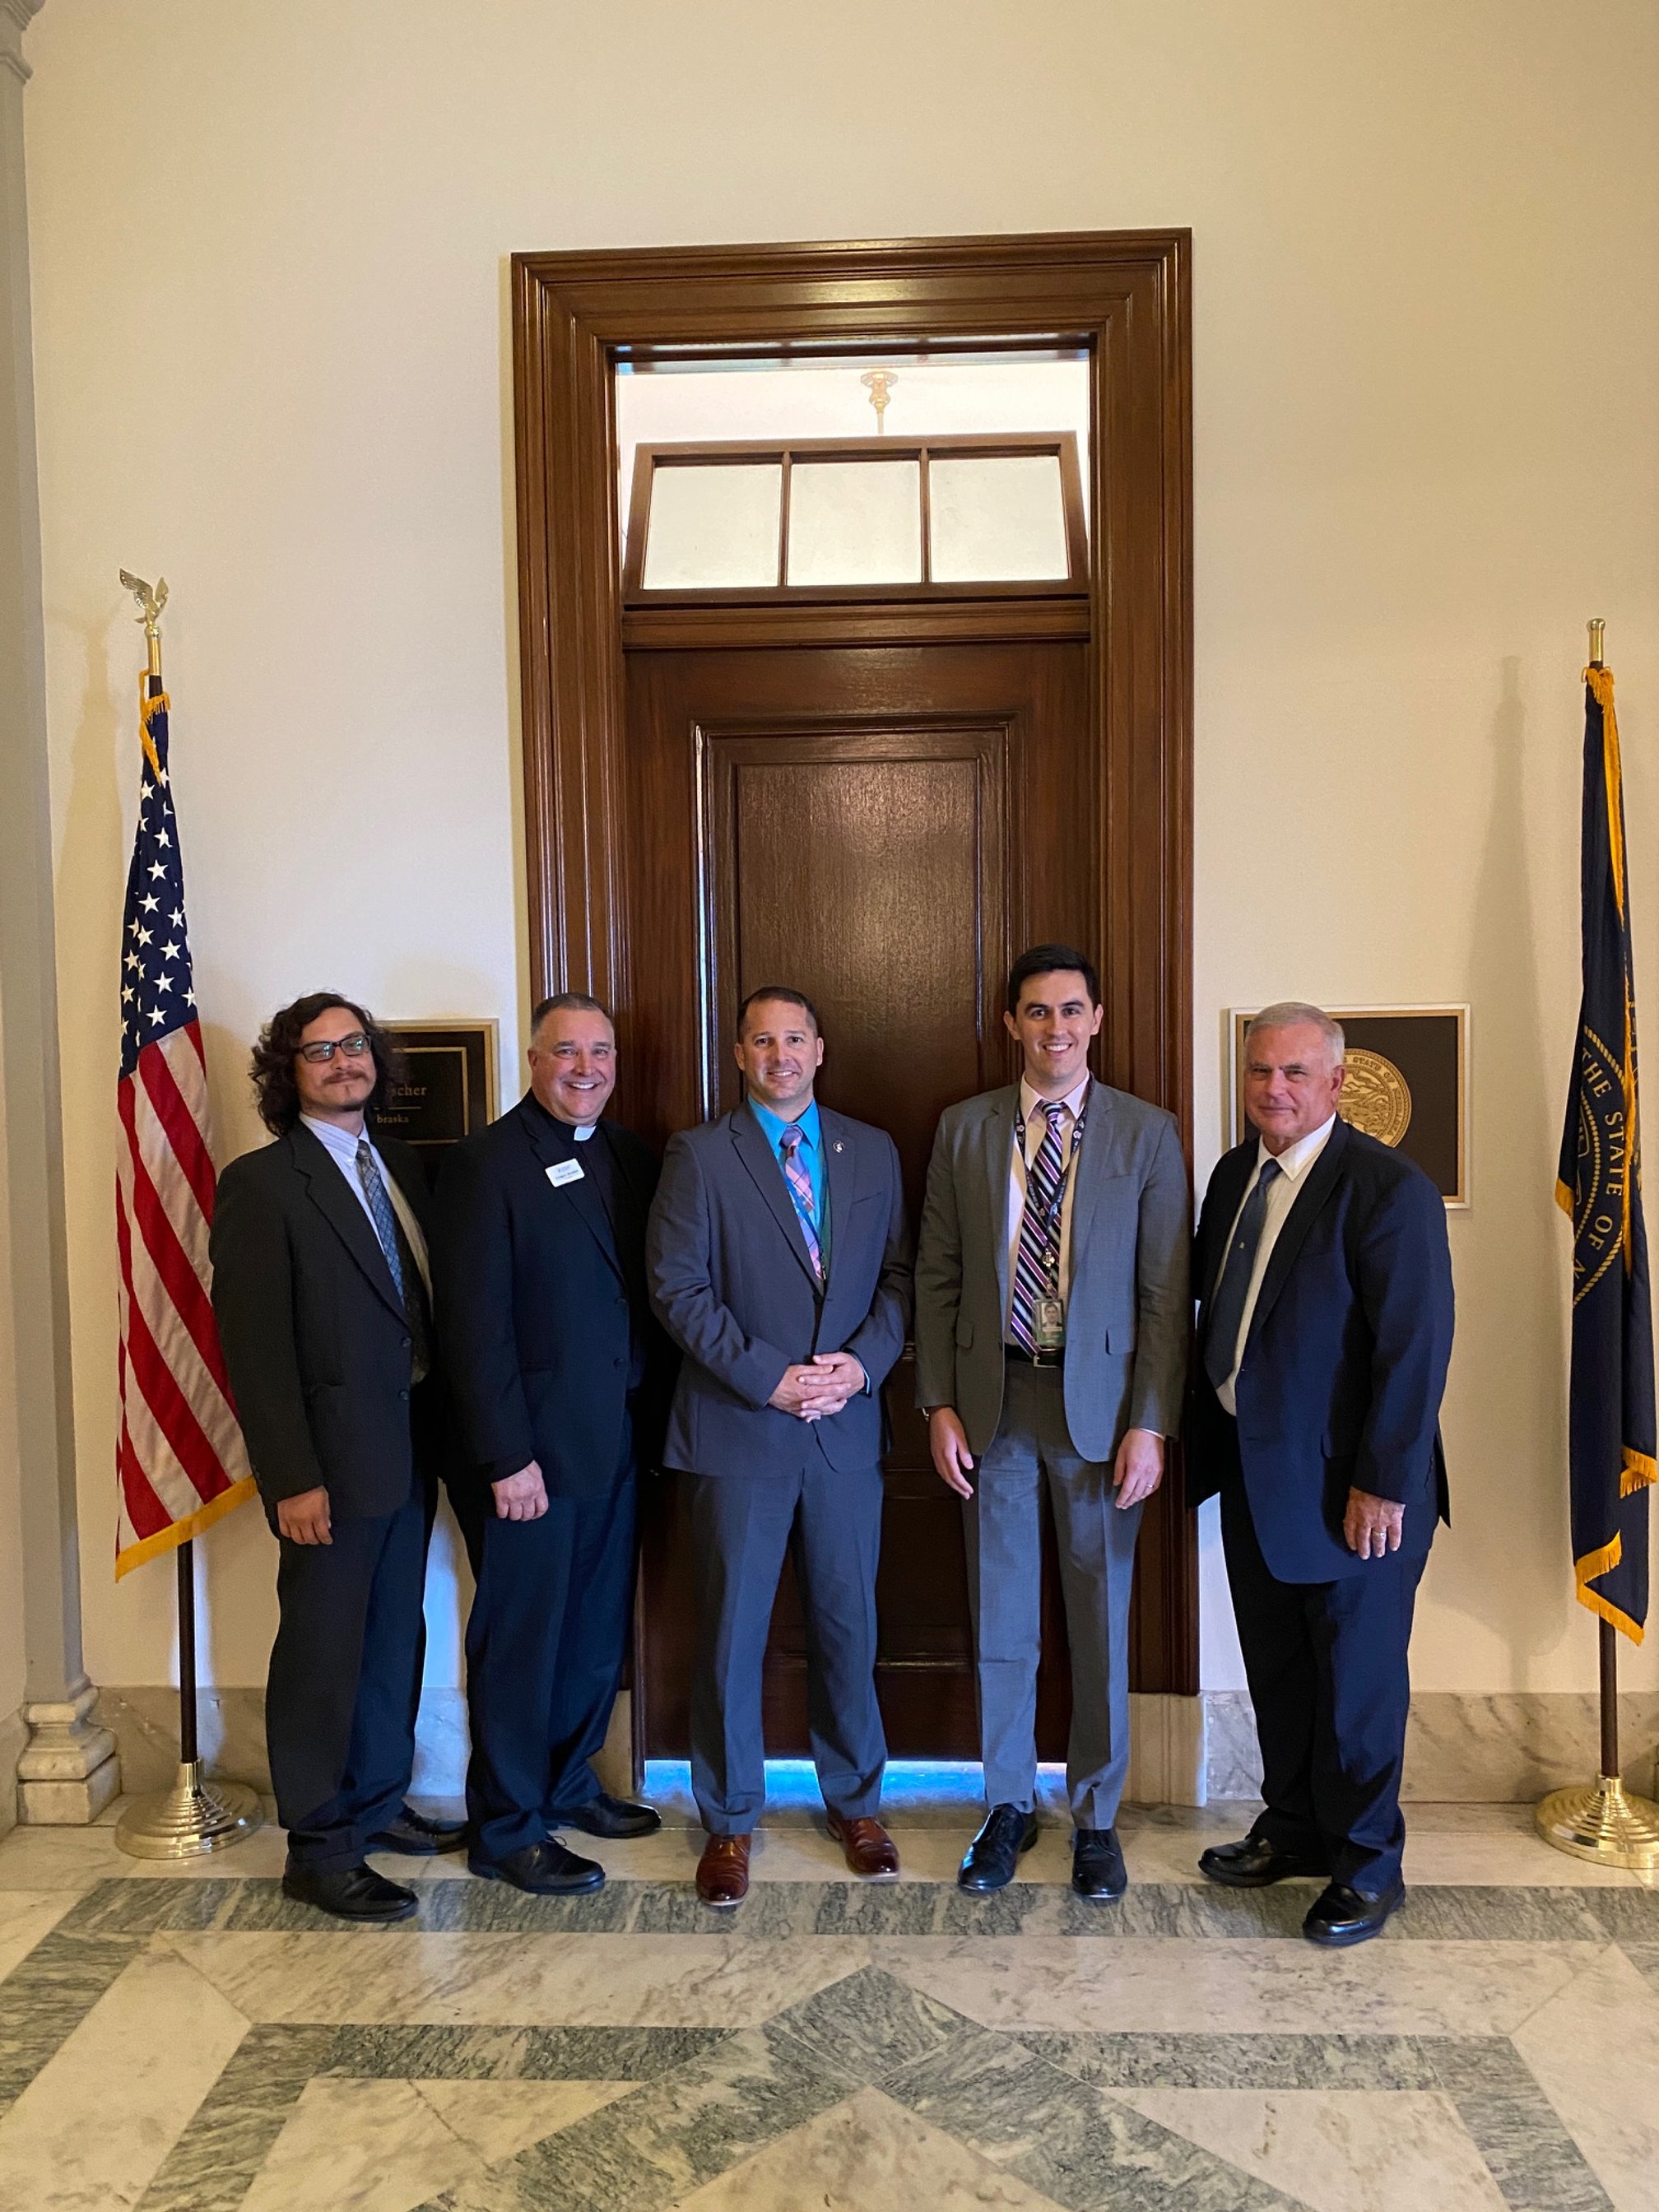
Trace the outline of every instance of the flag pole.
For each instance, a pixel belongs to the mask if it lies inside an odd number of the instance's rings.
[[[194,1558],[194,1542],[187,1538],[175,1546],[179,1688],[179,1764],[171,1789],[132,1802],[123,1814],[115,1830],[118,1845],[130,1855],[149,1859],[182,1859],[210,1853],[256,1832],[264,1823],[258,1794],[244,1784],[204,1779],[199,1754]],[[155,699],[164,692],[159,617],[167,595],[164,579],[155,589],[122,570],[120,579],[141,605],[147,649],[146,699]]]
[[[1571,1786],[1549,1793],[1536,1808],[1535,1824],[1543,1839],[1566,1854],[1601,1863],[1648,1873],[1659,1868],[1659,1804],[1626,1791],[1622,1779],[1619,1729],[1617,1632],[1607,1620],[1598,1617],[1600,1734],[1599,1777],[1595,1784]],[[1589,665],[1601,669],[1604,665],[1605,620],[1593,617],[1588,622]]]

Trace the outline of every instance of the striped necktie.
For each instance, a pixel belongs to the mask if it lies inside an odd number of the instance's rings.
[[[1038,1299],[1058,1296],[1063,1179],[1060,1138],[1066,1109],[1062,1102],[1043,1102],[1047,1127],[1035,1159],[1028,1170],[1024,1207],[1022,1216],[1011,1306],[1011,1333],[1017,1346],[1034,1357],[1040,1352],[1035,1317]]]

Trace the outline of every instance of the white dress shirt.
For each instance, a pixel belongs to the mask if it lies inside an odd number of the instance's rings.
[[[1056,1103],[1062,1106],[1060,1141],[1062,1173],[1066,1175],[1060,1222],[1058,1293],[1063,1305],[1069,1296],[1072,1224],[1076,1176],[1066,1173],[1071,1159],[1076,1128],[1092,1078],[1086,1073],[1060,1102],[1043,1101],[1024,1077],[1019,1084],[1019,1112],[1024,1124],[1024,1143],[1015,1142],[1010,1176],[1006,1229],[1009,1296],[1005,1316],[1005,1340],[1012,1345],[1012,1291],[1027,1190],[1028,1172],[1048,1131],[1045,1105]]]
[[[334,1160],[374,1229],[374,1216],[357,1169],[357,1147],[361,1138],[336,1123],[301,1114],[301,1121],[316,1137]],[[424,1235],[398,1182],[370,1139],[369,1148],[388,1194],[395,1214],[413,1253],[429,1303],[432,1292],[429,1262]]]
[[[1237,1415],[1235,1385],[1261,1288],[1274,1243],[1294,1203],[1304,1176],[1322,1153],[1337,1119],[1334,1113],[1322,1126],[1289,1146],[1276,1158],[1279,1174],[1268,1188],[1264,1219],[1240,1321],[1231,1373],[1216,1395],[1229,1413]],[[1230,1250],[1243,1208],[1259,1181],[1265,1161],[1273,1157],[1259,1139],[1255,1169],[1249,1178],[1228,1233],[1226,1249]]]

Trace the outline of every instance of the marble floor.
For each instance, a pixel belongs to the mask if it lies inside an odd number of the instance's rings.
[[[1011,1890],[971,1901],[951,1885],[965,1815],[912,1789],[893,1809],[906,1875],[898,1885],[860,1887],[800,1807],[761,1835],[749,1903],[732,1917],[700,1909],[690,1885],[699,1840],[671,1779],[665,1832],[641,1844],[595,1847],[614,1878],[597,1898],[539,1901],[467,1878],[461,1861],[379,1863],[420,1886],[419,1918],[384,1930],[345,1929],[281,1897],[281,1837],[270,1830],[186,1872],[125,1858],[106,1821],[90,1830],[19,1830],[0,1842],[0,2212],[933,2212],[933,2208],[1357,2212],[1659,2212],[1659,1889],[1547,1850],[1521,1807],[1413,1807],[1407,1903],[1382,1940],[1346,1954],[1316,1952],[1297,1934],[1311,1886],[1234,1895],[1200,1883],[1194,1862],[1205,1843],[1238,1832],[1249,1808],[1126,1813],[1122,1831],[1133,1887],[1115,1909],[1070,1899],[1064,1826],[1048,1826]]]

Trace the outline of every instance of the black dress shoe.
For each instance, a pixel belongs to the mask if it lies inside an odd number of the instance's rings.
[[[1035,1811],[1027,1813],[1009,1803],[994,1806],[963,1859],[957,1877],[958,1886],[969,1892],[988,1893],[1000,1889],[1012,1880],[1018,1857],[1036,1844],[1040,1828]]]
[[[1266,1837],[1252,1834],[1237,1842],[1208,1848],[1200,1856],[1199,1867],[1206,1876],[1225,1886],[1245,1888],[1267,1886],[1287,1878],[1306,1877],[1326,1878],[1329,1874],[1329,1865],[1278,1849]]]
[[[1303,1923],[1303,1932],[1309,1940],[1328,1947],[1342,1948],[1364,1942],[1379,1935],[1406,1893],[1402,1881],[1380,1894],[1368,1894],[1344,1883],[1334,1881],[1321,1893]]]
[[[601,1888],[606,1877],[599,1864],[575,1855],[554,1840],[548,1839],[528,1845],[499,1860],[486,1860],[474,1852],[469,1853],[469,1869],[481,1879],[507,1882],[532,1895],[556,1895],[591,1893]]]
[[[647,1805],[619,1801],[602,1792],[586,1805],[553,1817],[552,1826],[574,1828],[599,1838],[611,1839],[635,1839],[658,1832],[662,1825],[659,1813]]]
[[[367,1849],[411,1856],[433,1855],[457,1851],[466,1843],[466,1824],[431,1820],[406,1804],[386,1827],[368,1838]]]
[[[1079,1827],[1074,1832],[1073,1874],[1070,1885],[1074,1893],[1091,1901],[1115,1901],[1122,1896],[1127,1887],[1127,1869],[1115,1828],[1097,1829]]]
[[[283,1875],[283,1894],[345,1920],[382,1923],[404,1920],[417,1911],[417,1899],[412,1891],[386,1879],[363,1864],[350,1868],[320,1869],[290,1867]]]

